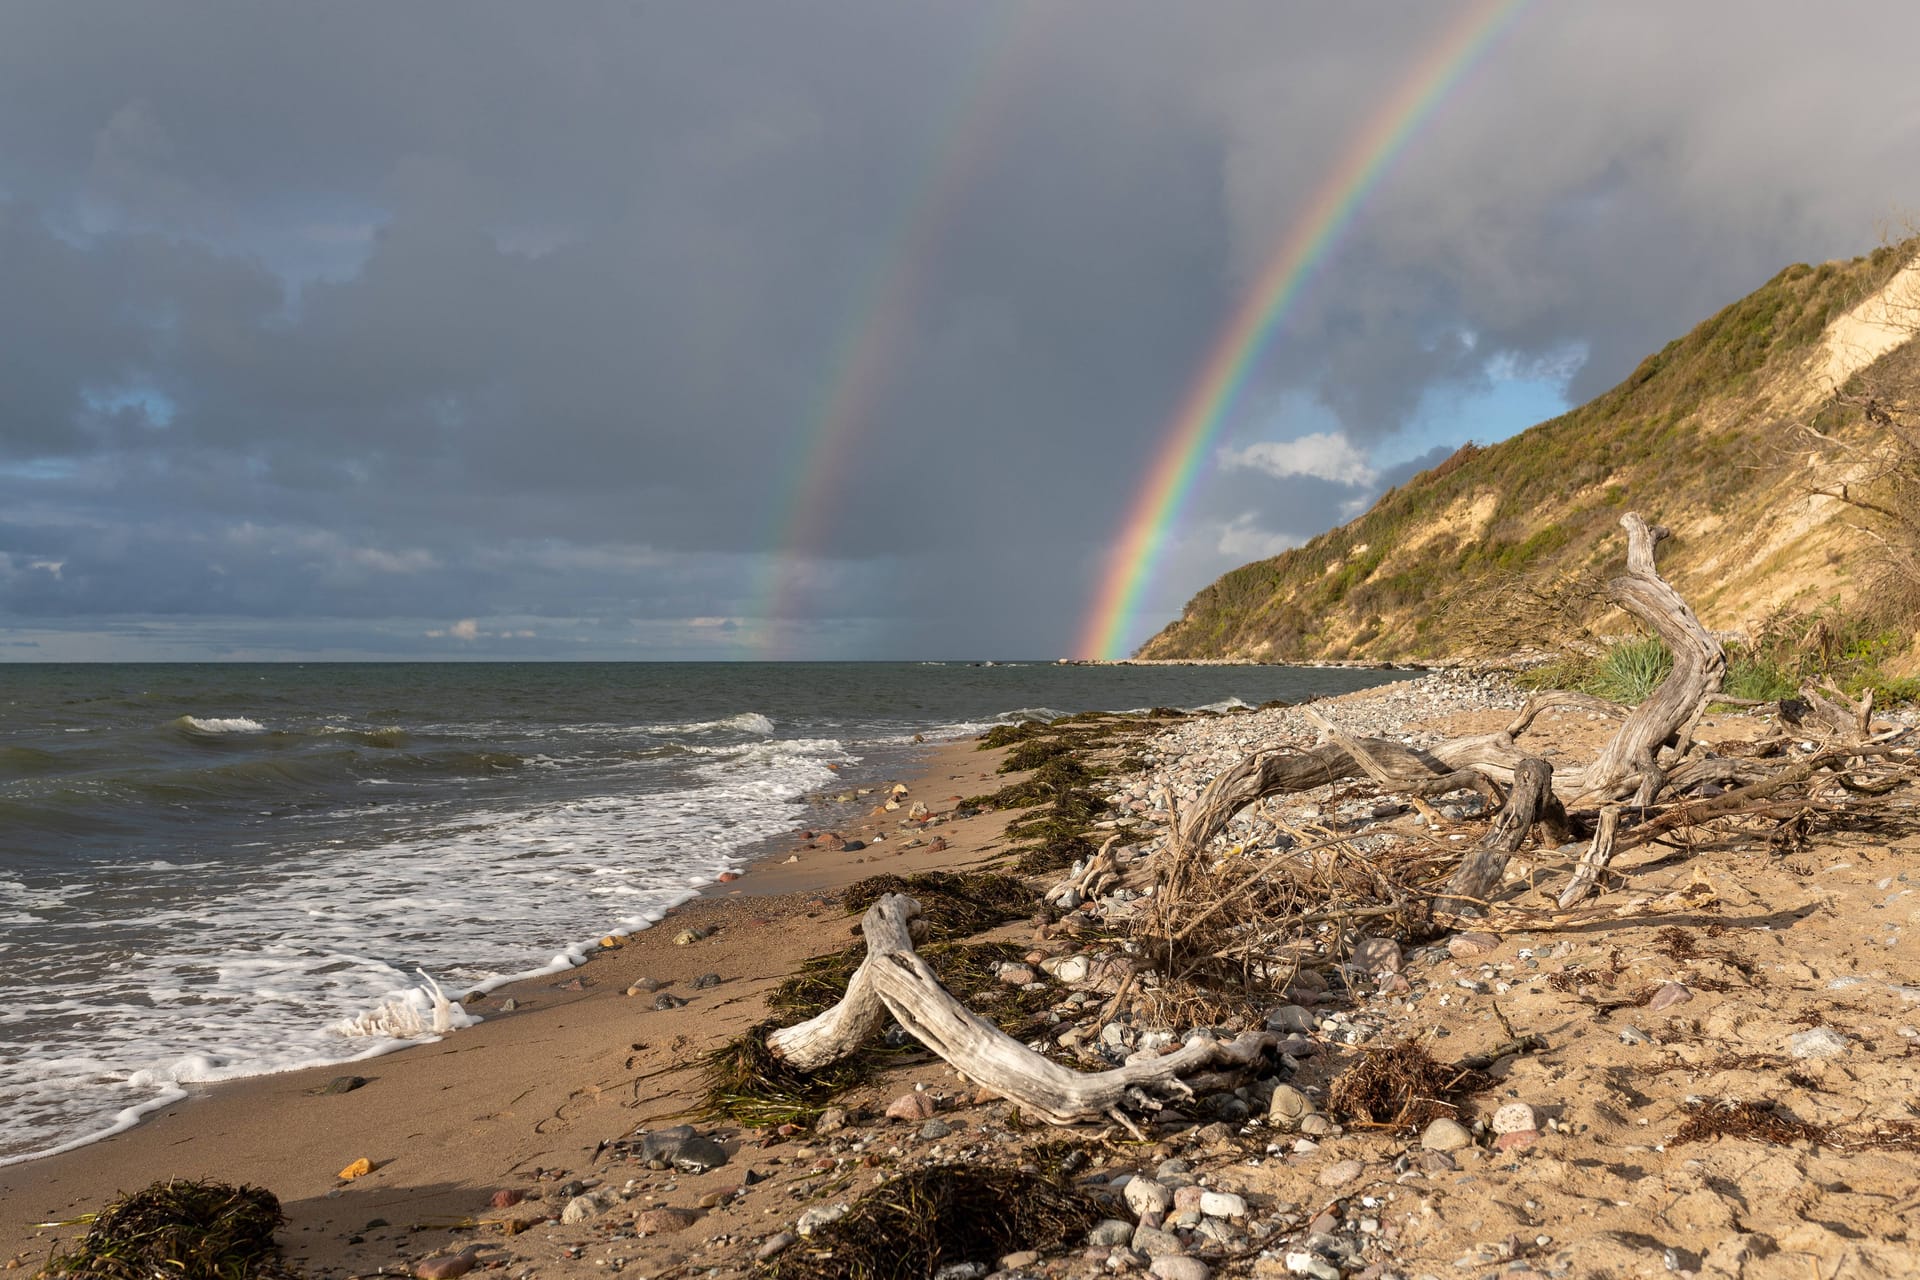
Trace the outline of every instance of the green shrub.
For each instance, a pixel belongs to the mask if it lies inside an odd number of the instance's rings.
[[[1595,665],[1584,691],[1622,704],[1634,705],[1644,701],[1673,669],[1673,655],[1657,637],[1642,637],[1620,642],[1612,646]]]

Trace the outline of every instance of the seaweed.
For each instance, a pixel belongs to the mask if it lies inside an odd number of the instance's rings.
[[[266,1189],[207,1181],[167,1180],[120,1198],[93,1216],[89,1230],[73,1249],[56,1253],[39,1274],[44,1277],[77,1276],[92,1280],[148,1280],[157,1275],[181,1280],[285,1280],[299,1275],[283,1258],[273,1234],[285,1221],[278,1199]]]
[[[1054,993],[1014,991],[997,982],[1000,965],[1024,963],[1026,951],[1021,945],[1010,942],[935,942],[917,949],[942,984],[960,1000],[987,1003],[982,996],[996,997],[984,1012],[1005,1029],[1022,1026],[1041,1010],[1052,1005]],[[839,1002],[866,952],[858,943],[839,952],[806,960],[798,973],[781,984],[766,998],[769,1008],[796,1023],[819,1014]]]
[[[1015,857],[1013,869],[1023,875],[1040,875],[1070,867],[1077,861],[1095,856],[1097,849],[1092,841],[1079,834],[1054,834],[1038,845],[1021,847],[1010,851]]]
[[[1031,738],[1018,743],[1008,753],[998,768],[999,773],[1009,773],[1036,769],[1053,759],[1073,755],[1075,748],[1073,744],[1062,738]]]
[[[862,914],[880,897],[889,893],[904,893],[916,898],[932,938],[972,936],[997,925],[1029,917],[1038,902],[1029,887],[1014,877],[995,873],[952,873],[935,871],[903,877],[891,874],[872,876],[855,883],[845,891],[844,900],[850,914]]]
[[[992,1268],[1003,1254],[1022,1248],[1053,1252],[1076,1244],[1103,1215],[1092,1202],[1062,1181],[1014,1169],[937,1166],[913,1171],[877,1187],[854,1202],[848,1213],[778,1256],[761,1272],[772,1280],[922,1280],[955,1263],[978,1263]]]
[[[1669,1145],[1679,1145],[1724,1136],[1781,1146],[1796,1141],[1819,1141],[1827,1137],[1828,1129],[1795,1118],[1772,1101],[1726,1101],[1697,1103]]]
[[[996,725],[980,736],[976,750],[987,750],[1013,745],[1047,732],[1047,726],[1041,721],[1028,719],[1017,723]]]
[[[766,1035],[781,1025],[775,1021],[756,1025],[707,1055],[701,1064],[702,1114],[715,1119],[725,1118],[756,1127],[810,1121],[842,1093],[871,1079],[880,1064],[874,1055],[861,1053],[810,1072],[801,1072],[774,1056],[766,1044]]]
[[[1463,1066],[1439,1063],[1420,1043],[1410,1040],[1375,1048],[1362,1049],[1360,1059],[1332,1081],[1328,1094],[1328,1111],[1349,1122],[1366,1127],[1411,1130],[1438,1118],[1457,1116],[1465,1099],[1489,1083],[1483,1072]]]

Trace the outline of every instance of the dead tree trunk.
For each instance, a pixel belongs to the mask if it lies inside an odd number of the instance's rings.
[[[1192,1091],[1182,1080],[1217,1064],[1248,1065],[1261,1057],[1276,1040],[1270,1033],[1250,1032],[1229,1043],[1198,1033],[1173,1053],[1098,1073],[1081,1073],[1046,1059],[973,1014],[947,992],[915,949],[909,926],[921,907],[907,895],[887,894],[874,903],[861,922],[868,952],[840,1003],[809,1021],[768,1034],[767,1046],[775,1056],[802,1070],[813,1070],[858,1051],[889,1012],[908,1031],[962,1074],[1050,1123],[1064,1125],[1108,1115],[1133,1128],[1119,1107],[1135,1089],[1188,1097]]]
[[[1549,812],[1560,808],[1552,792],[1553,765],[1540,758],[1528,758],[1518,767],[1509,800],[1478,847],[1465,858],[1448,881],[1445,893],[1435,900],[1435,910],[1460,914],[1482,914],[1512,855],[1520,849],[1536,822],[1549,822]],[[1563,809],[1557,814],[1557,825],[1564,830],[1566,821]]]

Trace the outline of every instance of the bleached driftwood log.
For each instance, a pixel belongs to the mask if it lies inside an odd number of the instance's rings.
[[[1198,1033],[1173,1053],[1098,1073],[1080,1073],[1045,1058],[973,1014],[948,993],[914,948],[911,926],[921,907],[908,895],[887,894],[873,904],[861,921],[868,951],[840,1003],[809,1021],[768,1034],[767,1046],[774,1055],[800,1070],[814,1070],[860,1049],[889,1014],[931,1050],[970,1079],[1050,1123],[1063,1125],[1109,1116],[1133,1128],[1119,1107],[1135,1089],[1186,1097],[1193,1091],[1183,1080],[1216,1065],[1250,1066],[1278,1041],[1270,1033],[1250,1032],[1229,1043]]]

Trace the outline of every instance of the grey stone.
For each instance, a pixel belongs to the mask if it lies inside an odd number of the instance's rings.
[[[1134,1229],[1130,1246],[1155,1258],[1171,1254],[1183,1254],[1186,1248],[1175,1234],[1158,1228],[1141,1225]]]
[[[1087,1241],[1090,1246],[1109,1246],[1125,1244],[1129,1242],[1135,1229],[1134,1224],[1118,1219],[1109,1218],[1100,1222],[1089,1231]]]
[[[1318,1027],[1313,1015],[1303,1007],[1296,1005],[1284,1005],[1270,1012],[1265,1019],[1266,1030],[1310,1034]]]
[[[1245,1199],[1240,1195],[1222,1192],[1206,1191],[1199,1197],[1199,1207],[1201,1212],[1210,1216],[1220,1218],[1244,1218],[1249,1210]]]
[[[1444,1117],[1433,1120],[1422,1133],[1421,1145],[1428,1150],[1436,1152],[1449,1152],[1462,1149],[1472,1145],[1472,1137],[1469,1131],[1456,1120]]]
[[[1207,1264],[1196,1258],[1178,1255],[1163,1255],[1154,1258],[1149,1269],[1151,1274],[1161,1280],[1210,1280],[1211,1270]]]
[[[1846,1053],[1851,1045],[1847,1037],[1829,1027],[1815,1027],[1789,1036],[1788,1043],[1790,1055],[1795,1058],[1805,1060],[1831,1057]]]
[[[1129,1208],[1139,1217],[1149,1213],[1164,1214],[1173,1202],[1173,1195],[1165,1186],[1151,1179],[1136,1177],[1127,1183],[1122,1193]]]
[[[729,1158],[725,1148],[711,1139],[695,1135],[685,1140],[671,1159],[672,1166],[685,1172],[698,1174],[726,1164]]]
[[[937,1117],[926,1121],[919,1132],[920,1138],[928,1140],[936,1140],[944,1138],[954,1132],[954,1125]]]
[[[640,1160],[651,1167],[664,1168],[670,1163],[686,1141],[698,1136],[692,1125],[678,1125],[649,1132],[643,1137],[638,1154]]]
[[[692,989],[708,989],[719,986],[723,980],[718,973],[707,973],[696,978],[689,984]]]
[[[1313,1104],[1303,1092],[1293,1086],[1283,1084],[1275,1087],[1270,1101],[1268,1121],[1270,1125],[1288,1132],[1297,1131],[1302,1121],[1313,1112]]]
[[[1319,1280],[1341,1280],[1341,1269],[1313,1253],[1304,1251],[1293,1251],[1285,1254],[1284,1261],[1288,1271],[1295,1274],[1312,1276]]]

